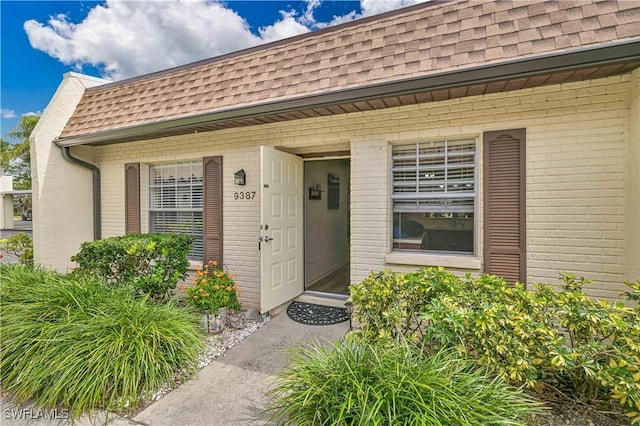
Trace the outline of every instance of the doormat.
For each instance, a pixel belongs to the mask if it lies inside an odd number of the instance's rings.
[[[287,311],[288,316],[293,320],[300,323],[311,325],[329,325],[347,321],[349,318],[346,308],[341,308],[294,301],[288,306]]]

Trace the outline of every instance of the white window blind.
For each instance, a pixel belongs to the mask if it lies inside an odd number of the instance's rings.
[[[203,259],[203,202],[203,170],[201,161],[164,164],[150,166],[150,174],[149,193],[150,231],[160,233],[177,233],[191,235],[194,239],[193,249],[189,254],[189,258],[199,260]]]
[[[392,196],[394,213],[473,213],[476,194],[476,181],[475,177],[476,165],[476,139],[462,139],[460,140],[446,140],[414,143],[393,146],[392,161],[393,187]]]

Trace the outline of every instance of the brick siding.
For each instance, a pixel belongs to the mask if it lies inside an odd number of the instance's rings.
[[[386,268],[385,257],[390,250],[389,143],[395,141],[464,136],[481,136],[484,131],[526,127],[527,134],[527,282],[557,282],[561,270],[594,279],[589,293],[600,298],[616,299],[622,290],[625,277],[625,250],[627,238],[625,231],[625,186],[628,143],[630,74],[615,77],[409,106],[210,132],[94,148],[96,161],[102,172],[103,233],[105,237],[124,233],[123,163],[135,161],[145,164],[191,160],[213,155],[224,156],[224,259],[231,272],[236,274],[245,306],[259,306],[260,260],[257,241],[260,234],[259,145],[309,152],[322,152],[333,146],[351,147],[351,281],[359,281],[371,271]],[[234,201],[233,172],[242,168],[247,172],[247,185],[242,190],[258,192],[256,198],[250,201]],[[142,166],[142,230],[148,229],[147,199],[148,169]],[[476,241],[482,241],[482,192],[478,196]],[[479,148],[478,188],[482,188],[482,152]],[[476,256],[482,259],[482,246],[478,243]],[[393,266],[399,270],[415,269],[415,266]]]

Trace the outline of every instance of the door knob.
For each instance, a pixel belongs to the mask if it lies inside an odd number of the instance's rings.
[[[264,239],[265,242],[268,242],[273,240],[273,238],[268,236],[265,236]]]

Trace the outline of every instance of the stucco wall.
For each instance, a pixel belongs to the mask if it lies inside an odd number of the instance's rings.
[[[92,174],[89,170],[66,161],[62,156],[60,149],[54,145],[53,141],[61,132],[74,110],[86,87],[102,84],[108,81],[73,73],[67,73],[39,121],[30,137],[32,183],[34,260],[36,264],[64,271],[73,266],[69,256],[77,253],[82,242],[93,240]],[[73,155],[86,161],[93,162],[92,148],[79,147],[71,150]]]
[[[362,280],[370,271],[391,267],[402,270],[415,269],[416,265],[391,265],[385,262],[390,249],[389,142],[408,140],[464,136],[481,136],[484,131],[525,127],[527,131],[527,282],[557,282],[560,271],[568,271],[594,279],[591,294],[604,298],[617,298],[626,277],[625,249],[632,236],[627,235],[625,212],[628,191],[626,187],[629,150],[629,97],[630,75],[595,80],[376,111],[317,118],[100,147],[95,149],[95,160],[103,173],[103,236],[124,234],[123,163],[136,161],[148,164],[196,159],[212,155],[224,155],[224,261],[237,276],[246,305],[257,306],[259,290],[259,145],[282,147],[292,151],[323,152],[334,146],[351,146],[351,280]],[[256,198],[249,201],[234,201],[233,173],[242,167],[247,173],[247,185],[243,190],[256,191]],[[476,263],[445,259],[453,269],[472,268],[482,260],[482,245],[477,243]],[[476,203],[477,242],[482,241],[482,193]],[[143,208],[146,203],[148,175],[142,168]],[[482,188],[482,149],[478,146],[478,157],[480,166],[478,188]],[[143,212],[143,231],[148,220]],[[432,258],[436,264],[443,258]]]

